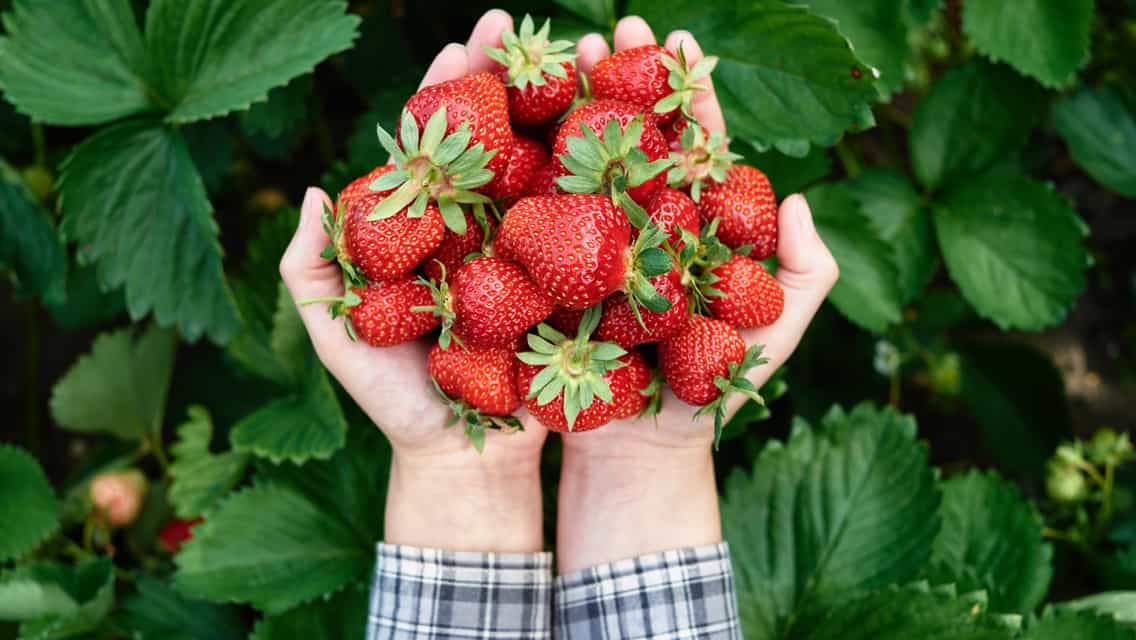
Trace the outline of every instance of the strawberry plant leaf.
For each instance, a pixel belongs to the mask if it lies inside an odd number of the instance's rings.
[[[739,611],[748,638],[781,638],[796,625],[791,621],[804,610],[857,593],[915,579],[930,556],[933,540],[939,528],[939,496],[925,445],[917,442],[915,421],[889,408],[879,409],[864,403],[849,412],[834,407],[815,428],[799,418],[787,442],[772,441],[758,457],[751,476],[736,471],[727,482],[722,509],[725,536],[730,542],[738,589]]]
[[[60,228],[67,239],[82,244],[84,261],[96,263],[103,288],[124,287],[131,318],[138,319],[152,310],[161,326],[177,325],[183,337],[193,342],[206,332],[217,342],[226,342],[239,327],[240,321],[232,294],[223,276],[217,228],[204,188],[180,133],[147,120],[136,120],[106,128],[78,145],[62,166],[60,193],[63,220]]]
[[[912,53],[908,40],[908,26],[901,11],[896,11],[896,0],[861,0],[853,3],[842,0],[810,0],[808,7],[814,13],[836,21],[837,29],[851,41],[856,56],[879,71],[878,84],[883,99],[887,100],[895,92],[902,88],[907,65]]]
[[[269,613],[280,613],[300,604],[323,596],[367,575],[374,561],[373,540],[361,538],[333,512],[291,489],[271,484],[261,484],[234,494],[222,501],[206,521],[194,528],[194,536],[174,559],[178,569],[173,577],[176,588],[185,595],[217,602],[243,602]]]
[[[50,401],[51,417],[63,428],[83,433],[102,432],[127,440],[160,437],[166,399],[173,368],[173,360],[176,343],[172,332],[152,326],[136,338],[129,328],[101,334],[95,338],[89,353],[80,357],[54,386]]]
[[[811,147],[808,154],[801,158],[788,156],[774,149],[761,153],[748,144],[733,144],[734,150],[742,154],[744,158],[742,162],[760,169],[768,177],[775,192],[780,198],[800,191],[829,175],[832,171],[832,161],[825,149],[818,147]]]
[[[1089,257],[1083,242],[1088,230],[1066,197],[1048,185],[1017,175],[987,175],[954,185],[934,206],[933,220],[944,260],[952,277],[966,299],[978,313],[1004,329],[1040,330],[1057,324],[1066,316],[1085,286]]]
[[[1136,640],[1136,631],[1109,616],[1098,615],[1090,611],[1068,611],[1059,606],[1048,607],[1039,619],[1031,624],[1022,636],[1023,640],[1069,640],[1073,638],[1080,640]]]
[[[1098,91],[1086,88],[1061,100],[1054,105],[1052,116],[1057,131],[1065,139],[1070,153],[1078,165],[1104,186],[1128,198],[1136,198],[1136,115],[1126,104],[1119,91],[1112,86]]]
[[[901,294],[899,274],[892,247],[881,238],[861,209],[846,184],[819,184],[806,192],[818,231],[835,258],[841,270],[840,277],[828,298],[842,314],[861,327],[876,333],[883,332],[888,326],[901,322]]]
[[[279,615],[263,617],[256,625],[248,640],[336,640],[355,637],[367,626],[368,601],[366,592],[357,586],[351,586],[326,601],[318,601],[306,604]]]
[[[312,75],[308,74],[295,79],[286,85],[271,90],[266,101],[253,104],[248,111],[242,112],[239,117],[241,134],[255,152],[265,158],[279,160],[286,160],[303,140],[313,118],[309,113],[308,99],[313,93]]]
[[[169,470],[173,480],[169,490],[169,500],[180,518],[189,518],[198,516],[206,512],[240,480],[248,460],[247,455],[231,451],[215,454],[210,451],[213,428],[212,421],[206,409],[200,406],[191,406],[188,410],[188,420],[178,428],[178,441],[171,446],[170,450],[173,460]]]
[[[157,109],[143,73],[147,66],[145,47],[128,0],[67,0],[63,1],[19,0],[2,19],[7,36],[0,36],[0,88],[19,111],[43,123],[54,125],[94,125]]]
[[[1136,623],[1136,591],[1111,591],[1096,594],[1057,604],[1053,608],[1063,611],[1090,611],[1102,616],[1110,617],[1116,621],[1132,628]]]
[[[179,593],[165,582],[146,575],[140,575],[135,583],[136,591],[125,598],[122,604],[122,612],[115,618],[118,625],[130,630],[136,640],[189,640],[197,638],[208,638],[212,640],[242,640],[248,636],[240,609],[187,598]]]
[[[20,557],[35,548],[58,528],[60,508],[52,487],[39,463],[23,449],[0,444],[0,563]],[[0,604],[6,599],[0,595]]]
[[[266,4],[249,0],[204,0],[188,3],[181,0],[153,0],[146,15],[146,43],[151,56],[155,58],[154,83],[170,109],[167,120],[176,124],[217,117],[267,99],[268,91],[312,70],[322,60],[349,47],[356,37],[359,18],[346,12],[347,3],[337,0],[283,0]]]
[[[1044,94],[1039,86],[1003,65],[995,65],[976,59],[962,66],[952,68],[935,81],[929,93],[920,103],[913,117],[908,143],[914,173],[922,185],[929,189],[936,189],[954,178],[979,173],[1020,149],[1026,141],[1044,103]]]
[[[51,616],[59,616],[74,612],[79,607],[74,599],[58,584],[47,582],[40,582],[32,578],[15,575],[8,575],[0,579],[0,620],[20,620]]]
[[[1024,499],[1016,486],[1005,481],[992,472],[971,471],[951,478],[942,483],[943,501],[940,510],[943,526],[934,543],[930,576],[936,583],[954,583],[961,591],[984,590],[989,596],[991,610],[1001,613],[1029,613],[1044,599],[1053,575],[1053,547],[1042,539],[1043,522],[1036,508]]]
[[[101,291],[95,266],[77,266],[74,260],[70,260],[66,282],[66,292],[63,299],[47,306],[55,325],[63,329],[73,331],[77,329],[92,327],[109,321],[123,314],[126,308],[122,289]]]
[[[616,21],[616,13],[614,0],[554,0],[554,3],[586,20],[596,27],[600,27],[604,30],[610,30],[614,28]]]
[[[861,213],[868,217],[881,238],[892,246],[897,267],[901,303],[908,304],[919,295],[930,280],[938,263],[930,216],[919,193],[904,175],[896,170],[881,168],[868,168],[847,182],[850,194],[859,203]]]
[[[20,627],[20,640],[52,640],[76,636],[95,629],[107,616],[113,606],[115,577],[113,564],[108,557],[91,558],[74,568],[54,563],[39,563],[18,568],[5,575],[0,584],[12,581],[36,585],[38,594],[44,599],[32,599],[32,608],[20,617],[25,620]],[[61,596],[60,591],[70,597],[73,606],[67,605]]]
[[[0,158],[0,269],[8,268],[14,277],[16,293],[21,296],[39,296],[47,304],[59,304],[66,298],[67,263],[60,239],[49,217],[25,187],[19,174]]]
[[[1026,0],[1010,3],[999,0],[968,0],[962,8],[962,29],[979,51],[995,61],[1005,61],[1024,74],[1034,77],[1047,87],[1055,88],[1069,81],[1074,73],[1088,61],[1089,55],[1090,32],[1094,16],[1094,0],[1064,0],[1058,3],[1047,0]]]
[[[871,68],[856,57],[846,39],[831,21],[808,12],[807,8],[773,0],[742,2],[693,3],[686,0],[632,0],[626,12],[643,16],[659,34],[675,29],[688,29],[706,46],[706,53],[721,58],[712,78],[732,137],[747,142],[764,151],[772,146],[793,157],[804,157],[811,144],[832,145],[850,128],[865,129],[875,124],[869,106],[878,96]],[[809,55],[793,55],[806,50]]]

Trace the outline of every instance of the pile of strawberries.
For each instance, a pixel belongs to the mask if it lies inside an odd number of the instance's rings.
[[[717,61],[709,56],[689,66],[684,55],[653,45],[620,51],[598,62],[587,79],[578,75],[568,41],[548,41],[549,23],[537,31],[527,16],[516,33],[503,34],[503,48],[487,50],[500,69],[423,88],[408,100],[394,136],[379,127],[379,139],[394,161],[348,184],[324,219],[332,243],[323,255],[340,263],[346,284],[344,297],[331,303],[332,316],[346,316],[348,334],[379,348],[437,334],[427,365],[439,391],[480,449],[486,428],[519,428],[511,414],[522,405],[552,431],[582,431],[599,428],[612,420],[657,411],[664,382],[683,401],[715,415],[719,435],[729,392],[761,400],[745,373],[762,362],[759,346],[748,349],[738,330],[769,325],[781,315],[785,293],[759,261],[776,253],[776,199],[764,173],[738,163],[720,132],[708,133],[692,115],[691,102]]]

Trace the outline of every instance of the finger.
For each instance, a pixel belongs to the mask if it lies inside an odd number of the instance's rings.
[[[590,74],[594,65],[601,59],[611,54],[610,49],[605,39],[599,33],[589,33],[580,39],[576,48],[577,57],[576,62],[579,72],[585,74]]]
[[[477,22],[466,45],[466,51],[468,58],[468,73],[475,73],[493,70],[498,65],[484,52],[483,47],[502,48],[502,42],[501,36],[504,31],[513,29],[512,17],[506,12],[499,9],[492,9],[484,14]]]
[[[644,19],[638,16],[627,16],[619,21],[616,26],[613,39],[616,51],[620,51],[641,46],[656,44],[655,37],[650,27]]]
[[[469,71],[469,64],[466,46],[456,43],[449,43],[437,55],[431,64],[419,85],[419,89],[446,81],[456,79],[467,75]]]
[[[706,86],[706,90],[696,91],[692,99],[691,111],[696,118],[708,131],[725,131],[725,121],[711,79],[706,77],[699,83]],[[683,30],[678,30],[670,33],[667,37],[665,47],[672,53],[677,55],[680,44],[689,66],[692,66],[705,56],[695,38],[690,32]]]

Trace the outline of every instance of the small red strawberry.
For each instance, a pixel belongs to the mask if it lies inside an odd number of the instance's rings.
[[[745,256],[734,256],[728,261],[710,271],[717,279],[711,286],[721,294],[708,296],[708,307],[714,316],[739,328],[754,328],[770,325],[780,317],[784,307],[784,291],[778,281],[759,263]]]
[[[506,208],[513,204],[526,193],[527,188],[539,169],[550,164],[550,155],[542,143],[516,134],[509,163],[500,178],[494,182],[489,195],[495,200],[503,200]]]
[[[158,534],[159,543],[164,550],[171,554],[175,554],[179,552],[184,543],[193,538],[192,528],[197,525],[203,522],[203,518],[199,517],[188,519],[183,519],[179,518],[171,520]]]
[[[439,283],[444,279],[449,279],[465,262],[468,256],[482,251],[487,230],[491,233],[494,226],[492,219],[486,219],[484,228],[471,212],[465,211],[466,233],[458,234],[447,228],[441,242],[435,252],[425,259],[421,265],[426,278]]]
[[[626,392],[623,384],[613,385],[613,403],[616,407],[614,418],[619,419],[629,418],[644,413],[652,401],[652,396],[647,392],[653,383],[654,379],[651,369],[641,354],[632,349],[623,359],[628,365],[613,373],[613,377],[621,372],[627,379]]]
[[[673,165],[667,174],[667,181],[670,187],[688,190],[693,200],[699,202],[703,188],[713,182],[721,182],[726,180],[728,171],[741,156],[729,151],[726,138],[721,131],[709,132],[702,126],[688,126],[688,121],[683,117],[664,130],[671,152],[669,157]]]
[[[637,316],[627,299],[626,294],[620,293],[611,296],[604,301],[602,318],[596,331],[596,337],[601,340],[614,342],[626,349],[643,344],[663,341],[681,332],[689,320],[689,306],[686,290],[682,283],[680,273],[674,270],[650,279],[656,291],[671,303],[671,308],[659,314],[646,309]]]
[[[610,100],[598,100],[585,104],[570,112],[558,131],[553,151],[560,164],[558,185],[562,190],[572,193],[610,193],[613,197],[623,191],[642,208],[648,206],[665,183],[664,172],[670,164],[666,142],[656,125],[646,121],[641,107],[625,102]]]
[[[616,52],[598,61],[594,66],[590,77],[592,94],[598,100],[622,100],[658,114],[660,124],[666,124],[674,120],[680,111],[688,117],[692,117],[690,108],[694,91],[707,89],[699,81],[709,77],[717,62],[716,57],[705,57],[690,68],[680,47],[677,56],[659,45],[645,45]]]
[[[342,299],[332,301],[331,311],[333,317],[346,313],[350,319],[347,328],[349,335],[377,347],[392,346],[418,338],[439,325],[439,320],[432,313],[414,310],[432,304],[432,297],[429,289],[418,282],[414,276],[409,275],[399,279],[352,288]]]
[[[761,261],[775,254],[777,246],[777,203],[769,180],[760,170],[744,165],[735,165],[729,170],[725,181],[709,183],[702,188],[701,199],[697,202],[703,223],[718,219],[717,237],[726,245],[734,249],[747,245],[752,245],[751,257]]]
[[[497,75],[507,88],[509,115],[513,122],[528,127],[548,122],[565,112],[574,100],[576,93],[577,77],[574,63],[575,55],[566,51],[574,45],[571,41],[549,41],[550,22],[546,20],[540,30],[535,32],[532,18],[526,15],[521,22],[519,33],[508,30],[502,33],[503,48],[482,47],[486,53],[500,65]]]
[[[445,227],[439,210],[434,205],[427,205],[420,216],[414,218],[406,208],[387,218],[370,220],[367,215],[389,195],[383,192],[372,192],[350,200],[349,206],[340,214],[333,231],[335,253],[349,280],[358,283],[356,270],[373,282],[397,279],[409,273],[438,247],[443,238]]]
[[[725,321],[695,315],[682,333],[659,345],[659,361],[665,379],[676,397],[689,404],[702,406],[695,416],[715,413],[715,449],[718,444],[725,417],[726,399],[730,393],[737,392],[764,404],[756,388],[746,377],[746,373],[755,366],[767,362],[760,356],[762,348],[759,344],[747,350],[745,342],[737,330]]]
[[[520,406],[521,400],[516,389],[516,370],[519,363],[512,349],[482,348],[468,345],[464,348],[444,348],[436,343],[431,350],[428,359],[428,372],[444,393],[467,404],[471,408],[488,415],[501,416],[511,414]]]
[[[681,191],[667,187],[661,190],[656,198],[646,210],[651,222],[668,234],[671,246],[677,249],[682,247],[680,228],[685,229],[695,236],[699,233],[700,225],[698,209],[692,199]]]
[[[524,196],[550,196],[559,195],[563,193],[556,184],[556,179],[558,176],[558,161],[550,161],[550,162],[535,170],[530,180],[525,189]]]

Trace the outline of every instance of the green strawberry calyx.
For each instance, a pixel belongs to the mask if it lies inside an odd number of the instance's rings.
[[[713,413],[715,427],[714,450],[718,449],[725,421],[727,400],[733,393],[739,393],[752,400],[763,407],[766,403],[757,388],[746,376],[749,371],[755,367],[768,362],[767,358],[762,357],[763,345],[754,345],[747,350],[741,362],[729,362],[728,367],[728,376],[715,376],[714,384],[721,392],[718,397],[700,408],[694,415],[695,419]]]
[[[660,60],[668,72],[668,84],[673,92],[658,101],[653,108],[656,113],[669,113],[678,107],[683,116],[689,120],[694,120],[691,108],[694,94],[698,91],[708,90],[709,86],[700,82],[711,75],[719,60],[716,56],[705,56],[692,66],[688,64],[681,42],[676,55],[672,55],[668,52],[660,53]]]
[[[640,325],[645,329],[649,329],[642,318],[640,305],[655,313],[662,313],[671,309],[672,303],[658,291],[650,280],[654,277],[667,273],[673,269],[675,264],[671,255],[662,247],[668,238],[668,234],[656,225],[648,222],[641,229],[638,237],[635,242],[629,249],[628,269],[624,284],[624,289],[633,312]]]
[[[502,48],[482,47],[485,52],[491,59],[505,67],[508,80],[505,84],[522,90],[531,85],[537,87],[547,84],[546,75],[565,80],[569,75],[562,65],[575,61],[575,54],[568,51],[575,43],[565,40],[549,41],[550,21],[546,20],[540,29],[534,32],[534,23],[530,15],[525,15],[521,22],[519,33],[509,29],[502,33]]]
[[[453,298],[450,292],[446,277],[446,269],[444,264],[438,261],[441,271],[441,276],[437,282],[419,276],[417,282],[421,285],[427,287],[430,291],[434,301],[433,305],[412,307],[411,310],[415,312],[431,313],[441,319],[441,332],[439,338],[439,345],[444,349],[448,349],[453,341],[462,346],[462,340],[451,331],[456,318]]]
[[[384,174],[370,184],[370,189],[377,191],[393,191],[368,214],[367,220],[390,218],[406,208],[410,218],[422,217],[428,204],[435,201],[447,227],[456,234],[465,234],[466,222],[460,205],[488,204],[492,201],[487,196],[471,191],[490,182],[495,174],[486,167],[497,150],[486,151],[483,143],[470,144],[472,134],[469,122],[465,122],[453,133],[445,135],[447,124],[445,105],[433,113],[421,131],[413,115],[404,109],[401,116],[398,141],[380,126],[376,128],[382,148],[391,154],[397,169]]]
[[[696,202],[700,201],[701,192],[707,181],[724,182],[727,178],[727,173],[735,161],[741,159],[741,155],[728,151],[728,141],[722,131],[711,132],[708,137],[702,126],[694,122],[689,121],[680,138],[681,150],[671,152],[670,159],[673,165],[667,175],[668,185],[674,188],[689,188],[692,199]]]
[[[448,396],[441,388],[435,379],[431,378],[435,391],[451,411],[451,415],[444,427],[449,428],[461,421],[465,423],[464,433],[478,453],[483,453],[486,435],[489,430],[495,430],[505,433],[512,433],[523,430],[523,426],[518,419],[512,416],[498,416],[485,414],[462,401]]]
[[[713,272],[717,267],[728,262],[736,253],[721,242],[716,235],[719,219],[715,218],[701,229],[699,236],[695,237],[688,229],[678,228],[683,245],[675,256],[681,270],[683,286],[690,292],[695,312],[706,312],[710,298],[725,297],[725,293],[713,286],[721,279]],[[739,254],[748,253],[747,247],[743,246],[738,249]]]
[[[602,304],[585,310],[576,338],[570,338],[545,323],[538,324],[537,334],[528,333],[527,340],[531,351],[517,353],[517,357],[526,364],[544,367],[533,377],[526,398],[535,398],[539,405],[549,404],[563,393],[563,408],[569,431],[573,430],[575,422],[580,412],[590,407],[596,399],[609,403],[613,401],[611,389],[606,377],[609,372],[627,365],[619,359],[628,353],[614,342],[597,342],[591,340],[591,335],[599,324]]]

